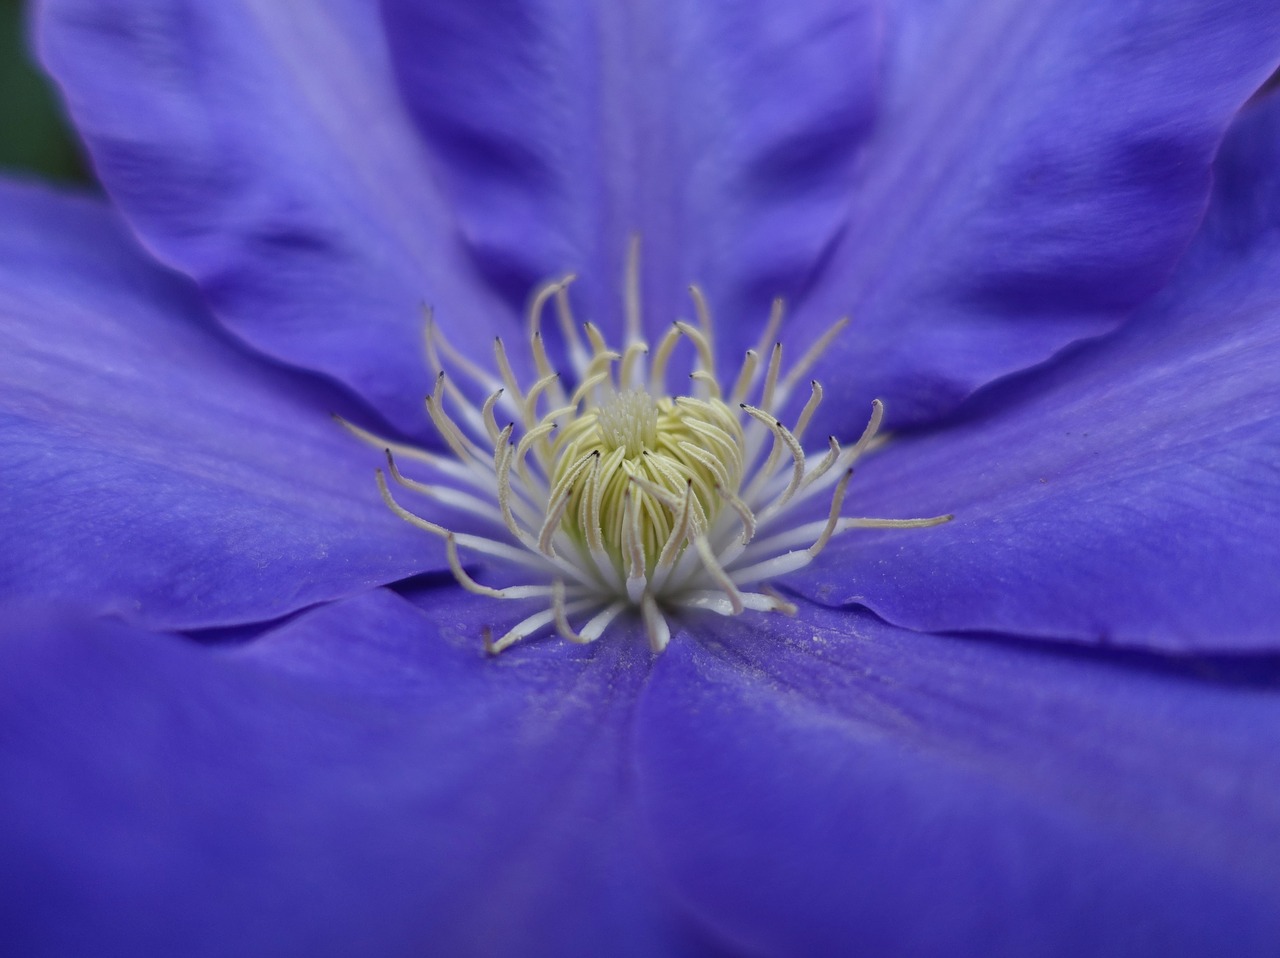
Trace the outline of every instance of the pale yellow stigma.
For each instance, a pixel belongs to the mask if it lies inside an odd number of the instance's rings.
[[[542,286],[533,297],[529,312],[529,381],[521,381],[501,339],[494,344],[495,373],[454,349],[428,317],[426,358],[439,374],[425,407],[449,454],[392,444],[345,422],[354,434],[387,450],[387,474],[376,472],[380,493],[389,508],[406,521],[445,540],[449,566],[463,589],[490,598],[534,604],[534,609],[485,646],[494,653],[549,628],[572,642],[594,642],[628,609],[637,611],[652,650],[661,652],[670,640],[672,618],[697,611],[736,616],[746,611],[794,612],[794,606],[765,583],[812,563],[834,535],[856,527],[928,527],[952,518],[890,519],[847,517],[841,514],[854,463],[874,442],[884,411],[877,400],[861,438],[845,448],[831,435],[811,451],[802,442],[824,393],[812,379],[804,402],[796,394],[806,374],[846,323],[835,323],[785,371],[779,335],[783,305],[777,300],[757,347],[747,350],[732,384],[717,380],[712,316],[699,289],[690,287],[697,323],[676,321],[651,349],[640,324],[638,245],[632,244],[624,294],[626,329],[619,349],[613,349],[597,326],[574,322],[567,292],[572,276]],[[545,311],[553,303],[569,368],[564,376],[553,369],[541,330]],[[516,584],[497,587],[480,582],[462,565],[461,550],[517,575]],[[391,496],[385,475],[424,499],[442,520],[432,521],[404,508]],[[681,343],[691,348],[695,368],[678,393],[669,387],[668,362]],[[428,482],[402,476],[393,454],[413,459],[426,470]],[[445,374],[446,361],[476,388],[466,388]]]
[[[628,459],[638,456],[647,448],[653,448],[657,441],[658,429],[658,408],[652,397],[644,390],[634,389],[610,397],[594,412],[600,445],[603,451],[611,452],[621,448]]]
[[[715,522],[728,495],[737,496],[742,475],[745,437],[737,417],[720,399],[665,398],[655,401],[646,391],[636,389],[609,396],[597,407],[588,408],[562,430],[554,447],[553,500],[570,484],[563,525],[573,538],[592,550],[603,551],[620,574],[628,569],[635,546],[642,554],[645,574],[654,574],[665,544],[673,540],[682,543],[705,532]],[[595,457],[584,472],[575,468],[588,457]]]

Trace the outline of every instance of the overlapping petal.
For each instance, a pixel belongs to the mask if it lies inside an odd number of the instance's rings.
[[[823,368],[832,395],[821,428],[848,435],[871,397],[886,398],[894,423],[927,421],[998,376],[1039,363],[1067,344],[1113,327],[1166,280],[1205,209],[1212,157],[1233,114],[1280,61],[1280,30],[1269,4],[1183,0],[1154,7],[1109,3],[889,3],[817,0],[798,4],[614,4],[583,7],[521,0],[485,5],[384,0],[395,61],[405,93],[435,152],[479,258],[527,283],[568,267],[586,275],[577,287],[592,319],[617,322],[622,251],[632,230],[645,238],[647,317],[656,329],[688,309],[682,286],[692,280],[705,284],[732,345],[749,346],[778,293],[803,301],[787,338],[802,344],[842,314],[856,321]]]
[[[933,630],[980,630],[1170,650],[1276,650],[1280,594],[1280,387],[1280,150],[1280,99],[1272,97],[1243,119],[1218,166],[1220,187],[1212,216],[1173,287],[1124,330],[1032,377],[993,388],[966,419],[932,435],[903,439],[867,465],[850,498],[871,514],[955,512],[956,522],[918,535],[851,533],[832,547],[823,564],[794,584],[824,603],[863,602],[898,624]]]
[[[589,649],[550,640],[492,661],[479,653],[478,622],[506,609],[433,578],[402,595],[368,588],[428,567],[432,541],[400,524],[375,500],[365,456],[323,416],[345,393],[256,358],[211,328],[191,287],[144,264],[98,204],[1,189],[0,328],[0,522],[24,544],[0,569],[7,591],[66,599],[155,626],[186,629],[264,620],[337,598],[239,646],[0,612],[1,893],[0,940],[23,953],[702,954],[720,945],[751,954],[1272,955],[1280,946],[1280,669],[1272,623],[1280,606],[1280,331],[1280,102],[1245,122],[1220,162],[1217,206],[1177,282],[1118,334],[984,393],[944,429],[900,439],[867,465],[846,502],[871,515],[958,514],[953,525],[918,532],[848,533],[789,587],[807,597],[797,617],[691,617],[659,660],[626,625]],[[750,339],[776,291],[801,300],[794,334],[853,309],[861,326],[829,360],[827,429],[849,433],[872,391],[887,396],[901,423],[931,421],[980,386],[1115,324],[1163,283],[1204,210],[1210,160],[1234,111],[1276,62],[1280,27],[1266,3],[849,3],[566,6],[523,0],[480,6],[383,0],[387,37],[370,3],[45,0],[40,35],[108,187],[151,250],[192,276],[226,322],[268,353],[338,376],[402,425],[417,426],[426,370],[415,346],[417,299],[432,300],[448,330],[474,347],[513,316],[530,282],[570,267],[586,271],[585,313],[616,326],[624,244],[634,229],[648,242],[645,293],[655,325],[671,319],[684,280],[707,284],[728,343]],[[1011,634],[1125,646],[1104,651],[1014,642]],[[415,127],[393,89],[386,39]],[[1132,648],[1234,656],[1172,659]]]
[[[850,193],[844,230],[806,304],[801,327],[815,328],[846,312],[856,320],[824,366],[837,411],[846,400],[860,410],[873,395],[885,399],[894,425],[928,422],[995,377],[1034,365],[1072,341],[1111,329],[1166,282],[1206,208],[1213,157],[1235,113],[1280,63],[1280,25],[1272,3],[1177,0],[1155,4],[1053,0],[1049,2],[889,0],[882,117],[860,156],[859,177]]]
[[[347,382],[405,429],[421,428],[420,400],[430,385],[420,346],[421,306],[429,303],[450,318],[457,335],[475,332],[480,343],[509,317],[487,294],[457,242],[455,223],[392,87],[375,5],[361,0],[329,2],[142,0],[44,0],[36,33],[42,58],[55,75],[104,185],[153,253],[198,280],[220,317],[246,339],[277,357],[331,374]]]
[[[795,622],[769,618],[750,631],[712,620],[690,628],[658,662],[637,714],[637,778],[646,819],[669,877],[704,919],[752,955],[849,955],[1271,955],[1280,945],[1280,899],[1274,866],[1280,851],[1280,661],[1270,657],[1243,668],[1204,662],[1180,668],[1150,657],[1051,652],[998,641],[922,635],[882,624],[869,614],[803,605]]]
[[[116,216],[100,203],[10,184],[0,188],[0,493],[0,524],[6,535],[0,557],[0,593],[70,598],[94,610],[165,627],[192,628],[271,619],[318,601],[342,596],[442,564],[441,549],[391,516],[379,501],[373,482],[373,456],[328,417],[350,400],[315,380],[280,370],[237,347],[210,318],[189,284],[156,267],[139,250]]]
[[[475,640],[473,598],[451,587],[429,597],[429,616],[395,594],[378,592],[318,609],[247,645],[210,648],[122,629],[12,628],[0,648],[0,745],[6,768],[0,836],[1,940],[21,955],[115,954],[250,955],[679,955],[697,941],[662,905],[630,812],[626,740],[637,687],[647,675],[644,643],[602,643],[589,650],[548,643],[535,658],[488,660]]]
[[[508,274],[517,298],[544,277],[571,269],[581,276],[574,290],[585,316],[616,328],[621,324],[624,251],[633,232],[643,238],[646,321],[657,332],[691,309],[684,289],[689,282],[705,283],[725,325],[752,329],[764,325],[771,297],[797,287],[814,268],[843,224],[842,194],[875,109],[881,18],[874,0],[803,0],[799,2],[641,2],[577,4],[538,0],[461,4],[440,0],[384,0],[389,38],[405,96],[441,164],[472,249],[492,274]]]

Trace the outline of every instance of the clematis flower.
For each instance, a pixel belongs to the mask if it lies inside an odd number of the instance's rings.
[[[1280,97],[1259,89],[1280,63],[1280,22],[1271,3],[729,3],[608,5],[246,0],[44,0],[36,22],[37,45],[68,104],[112,204],[16,182],[0,186],[0,404],[3,636],[0,646],[0,942],[13,954],[1274,954],[1280,944],[1280,672],[1275,625],[1280,593]],[[625,608],[587,645],[531,633],[499,657],[484,653],[481,629],[515,624],[507,604],[458,584],[504,574],[492,557],[414,528],[387,508],[372,477],[388,463],[332,420],[443,460],[450,450],[426,426],[423,395],[449,400],[421,346],[423,302],[464,365],[519,340],[530,290],[571,272],[574,309],[610,341],[661,339],[687,313],[690,282],[714,308],[719,357],[692,370],[725,381],[784,296],[783,349],[802,356],[834,319],[854,318],[812,366],[825,402],[791,401],[812,434],[858,445],[873,398],[883,398],[891,440],[859,461],[839,510],[791,515],[792,530],[830,516],[956,516],[933,529],[849,529],[798,570],[775,567],[769,611],[720,616],[682,593],[653,593],[669,635]],[[644,238],[634,311],[617,291],[632,234]],[[547,325],[546,348],[574,390],[572,333]],[[694,501],[678,484],[650,495],[668,518]],[[416,515],[449,531],[450,503],[416,499]],[[542,371],[537,349],[509,357],[520,384]]]

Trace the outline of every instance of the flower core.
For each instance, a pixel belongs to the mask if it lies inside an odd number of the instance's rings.
[[[638,248],[633,244],[627,272],[625,341],[615,350],[592,323],[577,326],[567,293],[572,276],[546,284],[535,293],[529,311],[527,377],[519,377],[501,338],[494,343],[494,372],[487,371],[454,349],[428,316],[427,360],[439,372],[425,408],[450,454],[391,443],[346,422],[348,430],[385,450],[389,476],[430,503],[440,522],[406,509],[392,496],[382,469],[376,475],[383,500],[399,517],[445,540],[450,569],[464,589],[491,598],[537,604],[536,609],[486,646],[494,653],[549,628],[572,642],[592,642],[629,608],[638,611],[652,650],[661,651],[670,641],[670,617],[698,610],[733,616],[748,611],[794,612],[794,605],[762,583],[809,565],[835,534],[856,527],[934,526],[952,517],[883,520],[840,515],[854,462],[874,443],[884,410],[877,400],[861,437],[846,449],[831,435],[817,451],[806,452],[801,440],[822,398],[822,387],[812,379],[803,405],[795,393],[804,376],[846,323],[836,322],[785,372],[778,334],[784,310],[777,300],[757,348],[747,350],[731,383],[717,378],[712,317],[699,288],[690,287],[697,322],[676,321],[651,349],[643,334],[638,289]],[[565,377],[553,370],[542,335],[542,321],[550,305],[558,318],[569,368]],[[460,549],[484,557],[491,571],[507,570],[511,585],[481,584],[463,567]],[[683,392],[670,388],[669,361],[681,345],[691,349],[694,369]],[[395,456],[419,462],[430,474],[428,482],[404,476]],[[789,427],[778,417],[799,405]]]
[[[617,574],[626,570],[630,548],[637,547],[643,552],[645,573],[652,577],[663,548],[682,521],[687,524],[686,535],[699,535],[711,528],[723,506],[723,489],[737,495],[742,475],[745,439],[741,424],[721,399],[667,398],[656,401],[644,390],[631,390],[607,399],[598,409],[588,409],[565,428],[555,445],[552,499],[566,482],[570,484],[564,526],[581,547],[605,550]],[[592,455],[599,457],[581,481],[573,481],[574,466]],[[683,501],[689,493],[687,511]]]

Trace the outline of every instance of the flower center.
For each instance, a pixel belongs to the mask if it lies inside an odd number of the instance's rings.
[[[385,450],[388,471],[375,474],[382,498],[398,517],[444,540],[450,568],[461,587],[477,595],[534,605],[534,609],[485,646],[495,653],[548,628],[574,643],[596,641],[628,608],[638,611],[652,650],[659,653],[671,639],[670,619],[700,611],[734,616],[749,610],[794,613],[794,606],[765,583],[809,565],[835,534],[856,527],[928,527],[952,518],[876,519],[841,515],[854,462],[872,446],[884,411],[877,400],[859,440],[845,448],[831,435],[816,450],[805,451],[803,437],[822,399],[822,387],[810,379],[807,400],[795,388],[845,324],[835,323],[784,372],[779,333],[783,306],[777,300],[757,348],[747,350],[732,384],[717,380],[712,317],[699,289],[691,287],[697,323],[678,321],[651,347],[643,335],[638,290],[638,247],[633,244],[627,272],[625,337],[620,350],[613,349],[599,329],[573,320],[567,290],[572,276],[542,286],[530,305],[528,344],[532,381],[520,381],[502,339],[494,343],[495,372],[489,372],[451,346],[428,316],[426,352],[439,374],[425,406],[448,454],[389,442],[340,419],[354,435]],[[563,376],[552,368],[542,335],[543,315],[553,303],[569,362]],[[668,382],[669,359],[682,343],[691,347],[695,364],[688,395],[675,395]],[[404,508],[390,493],[386,476],[425,500],[433,519]],[[511,585],[491,586],[476,579],[463,564],[463,552],[497,574],[502,566]],[[423,480],[401,474],[395,456],[413,460],[427,473]],[[460,372],[469,389],[445,374],[446,366]]]
[[[639,456],[646,447],[651,448],[657,443],[658,417],[658,406],[645,390],[633,389],[611,397],[593,413],[599,447],[607,453],[621,447],[629,459]],[[566,437],[567,433],[562,433],[562,440]],[[581,422],[587,421],[585,415]]]
[[[676,532],[681,539],[705,533],[719,517],[725,492],[737,495],[742,475],[745,437],[737,417],[720,399],[665,398],[655,401],[646,391],[635,389],[609,396],[597,407],[586,409],[561,431],[555,446],[552,499],[568,487],[563,526],[579,544],[604,550],[618,573],[626,568],[631,550],[639,549],[646,575],[652,576],[664,546]],[[589,459],[591,464],[583,471],[577,466]]]

